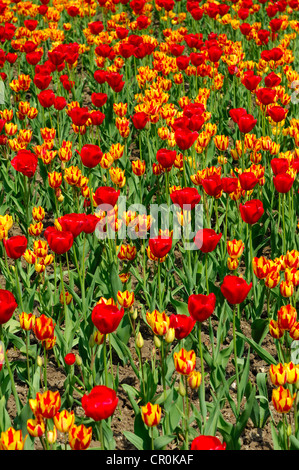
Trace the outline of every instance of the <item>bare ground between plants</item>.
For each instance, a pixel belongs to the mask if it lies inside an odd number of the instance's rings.
[[[127,384],[138,387],[138,381],[130,365],[123,366],[119,364],[119,388],[117,392],[119,403],[112,420],[112,427],[114,438],[116,442],[116,451],[120,451],[137,450],[123,435],[123,431],[129,431],[134,432],[134,412],[122,384]],[[262,429],[254,427],[250,418],[241,437],[241,450],[252,450],[256,451],[273,450],[273,445],[269,420]],[[49,356],[47,375],[48,387],[52,390],[58,390],[61,394],[64,392],[65,370],[61,367],[57,366],[54,355],[50,353]],[[250,374],[249,379],[254,386],[255,384],[255,378],[258,372],[268,372],[268,365],[253,352],[251,352]],[[147,338],[145,338],[142,352],[144,360],[150,360],[153,349],[153,339],[149,333]],[[28,388],[16,378],[16,388],[22,402],[25,404],[27,399]],[[226,405],[222,410],[222,414],[225,420],[233,424],[235,423],[235,418],[229,405]],[[13,396],[11,396],[7,403],[7,409],[11,419],[16,418],[16,408]],[[8,353],[8,361],[20,360],[25,359],[15,348],[9,348]],[[267,351],[275,357],[276,354],[275,347],[270,338],[266,338],[262,345]],[[199,408],[198,392],[193,390],[189,396],[192,403]],[[138,359],[134,349],[134,339],[132,336],[128,345],[133,355],[133,360],[138,364]],[[205,379],[206,398],[207,402],[211,400],[209,388],[209,373]],[[250,327],[246,321],[241,321],[241,327],[244,334],[250,334]],[[75,415],[79,417],[84,416],[84,412],[83,408],[75,404],[74,407]],[[227,376],[234,373],[234,365],[229,361],[226,371]],[[209,344],[209,335],[203,329],[202,339],[205,344]],[[231,396],[234,397],[235,393],[235,382],[232,383],[231,390]],[[93,439],[90,447],[98,447],[100,443]],[[35,449],[41,449],[41,445],[38,439],[36,439]],[[114,355],[114,374],[116,371],[117,361]],[[268,392],[270,398],[271,390],[271,386],[269,382]],[[169,450],[175,449],[171,444],[168,447]],[[217,436],[222,440],[221,434]],[[57,438],[62,440],[62,435]],[[228,340],[231,336],[229,331]],[[271,403],[269,408],[273,409]],[[246,347],[244,354],[246,354]]]

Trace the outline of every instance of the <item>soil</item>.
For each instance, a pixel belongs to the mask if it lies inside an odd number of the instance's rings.
[[[122,387],[123,383],[138,387],[138,381],[130,365],[123,366],[118,364],[117,357],[113,356],[114,372],[116,372],[116,366],[119,365],[119,387],[117,394],[119,401],[119,405],[112,419],[112,428],[117,451],[137,450],[123,435],[123,430],[134,432],[134,413],[132,407],[125,391]],[[273,444],[269,420],[262,429],[255,427],[250,418],[241,437],[241,450],[273,450]],[[51,390],[58,390],[62,395],[64,391],[64,382],[66,377],[64,368],[57,366],[54,355],[50,353],[48,360],[47,378],[48,382],[48,388]],[[256,375],[260,372],[267,373],[269,367],[255,352],[251,352],[250,357],[250,374],[249,379],[254,386],[256,383]],[[153,339],[151,334],[146,327],[141,330],[144,340],[144,346],[142,350],[142,354],[144,359],[151,357],[153,349]],[[28,390],[26,386],[16,378],[16,388],[22,402],[26,403]],[[266,337],[262,345],[271,355],[276,356],[276,350],[272,340]],[[235,418],[229,405],[223,408],[222,412],[224,419],[228,422],[235,423]],[[12,420],[16,415],[15,399],[11,396],[7,404],[7,410]],[[16,350],[12,348],[7,351],[9,361],[13,361],[21,358],[26,359]],[[189,397],[191,402],[199,409],[198,391],[192,391]],[[131,338],[128,345],[132,352],[134,361],[138,366],[138,358],[135,352],[134,343],[134,339]],[[211,400],[209,381],[209,375],[208,373],[205,380],[206,390],[206,401]],[[250,336],[250,327],[246,321],[241,321],[241,328],[244,334]],[[202,340],[207,347],[210,341],[208,333],[203,327],[202,336]],[[79,417],[84,415],[84,411],[82,407],[74,405],[75,416]],[[229,362],[226,369],[227,377],[234,373],[234,365]],[[231,388],[231,396],[234,397],[236,390],[236,383],[233,382]],[[99,444],[94,437],[90,447],[99,447]],[[35,446],[37,450],[41,449],[41,445],[38,439],[35,439]],[[269,380],[268,391],[268,397],[271,398],[271,393],[272,387]],[[232,337],[232,332],[228,331],[228,340]],[[73,394],[80,401],[80,395]],[[171,443],[167,449],[172,450]],[[270,410],[274,410],[270,402]],[[223,440],[221,435],[217,434],[220,439]],[[245,347],[245,349],[244,356],[247,352]],[[200,370],[199,366],[196,370]]]

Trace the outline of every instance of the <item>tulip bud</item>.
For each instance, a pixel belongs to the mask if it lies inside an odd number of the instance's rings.
[[[289,424],[287,428],[287,435],[289,438],[292,434],[292,426]]]
[[[299,379],[298,379],[295,384],[296,389],[299,390]]]
[[[38,367],[42,367],[43,365],[43,358],[41,356],[37,356],[37,362],[36,360]]]
[[[136,342],[136,346],[140,349],[142,349],[142,348],[144,345],[144,341],[142,336],[140,332],[139,332],[137,336]]]
[[[80,367],[82,364],[82,358],[78,355],[76,355],[76,365]]]
[[[91,335],[89,339],[89,344],[90,348],[93,348],[95,344],[94,335]]]
[[[56,442],[57,438],[57,430],[55,426],[54,429],[47,432],[47,439],[50,444],[54,444]]]
[[[186,390],[182,382],[180,380],[178,392],[182,397],[186,396]]]
[[[157,349],[158,347],[158,350],[161,346],[161,341],[158,336],[155,335],[154,338],[154,342]]]
[[[175,337],[175,329],[173,328],[169,328],[165,336],[165,342],[169,344],[173,342]]]

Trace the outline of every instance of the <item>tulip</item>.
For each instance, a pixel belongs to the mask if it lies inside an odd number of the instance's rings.
[[[282,386],[286,384],[287,380],[287,371],[284,367],[282,363],[280,363],[276,365],[272,364],[270,366],[269,373],[270,379],[273,385],[278,386],[282,385]]]
[[[240,116],[237,122],[237,124],[241,133],[246,134],[250,132],[255,126],[257,122],[257,118],[256,120],[251,114],[247,114],[247,113]]]
[[[58,255],[62,255],[70,250],[73,244],[74,238],[71,232],[67,231],[62,231],[56,230],[54,227],[54,230],[50,231],[47,236],[47,240],[50,248],[52,251]]]
[[[280,173],[273,177],[273,181],[275,188],[278,192],[283,194],[288,193],[291,189],[295,180],[293,176],[288,173]]]
[[[277,324],[279,329],[284,330],[290,330],[295,323],[297,319],[297,312],[295,308],[291,305],[289,304],[281,307],[277,313]]]
[[[267,113],[275,123],[278,123],[284,120],[287,114],[288,110],[280,106],[271,106],[273,107],[268,107],[267,112]]]
[[[78,425],[73,424],[70,429],[68,434],[69,442],[71,449],[76,450],[86,450],[90,445],[92,438],[92,427],[88,427],[88,428],[82,424]]]
[[[272,391],[272,403],[276,411],[280,413],[288,413],[291,409],[296,396],[296,392],[292,395],[289,389],[285,389],[283,386],[279,386],[278,388]]]
[[[174,136],[177,146],[183,151],[188,150],[194,143],[198,137],[198,132],[189,130],[190,129],[177,129],[175,132],[175,136]]]
[[[14,158],[12,159],[11,164],[16,171],[21,173],[29,178],[32,178],[35,174],[38,162],[37,156],[27,150],[20,150]]]
[[[3,239],[3,243],[8,257],[14,259],[18,259],[25,253],[27,246],[28,241],[26,237],[21,235],[17,235],[11,237],[7,239]]]
[[[61,228],[63,232],[70,232],[73,236],[74,239],[80,235],[83,231],[85,227],[86,221],[86,216],[83,212],[83,214],[71,213],[72,214],[67,214],[58,218],[56,222]]]
[[[253,171],[245,171],[239,175],[239,179],[241,187],[244,191],[249,191],[251,190],[256,186],[258,182],[258,178],[257,177]]]
[[[53,322],[52,318],[47,317],[45,314],[42,314],[38,317],[36,317],[35,322],[33,328],[34,333],[38,340],[43,341],[49,338],[52,338],[54,335],[55,324]]]
[[[218,438],[214,436],[205,435],[201,435],[193,439],[193,440],[191,444],[191,450],[225,450],[226,448],[226,444],[225,442],[221,443],[221,442]]]
[[[53,106],[55,99],[55,95],[53,91],[54,90],[47,89],[49,90],[44,90],[40,92],[37,96],[38,100],[40,104],[43,108],[49,108],[52,106]]]
[[[172,192],[170,196],[171,199],[174,204],[179,207],[183,210],[191,210],[200,202],[201,198],[196,188],[186,187],[188,188],[179,189]]]
[[[81,402],[86,416],[91,418],[95,421],[99,421],[104,420],[108,418],[113,415],[116,409],[118,402],[118,398],[114,390],[104,385],[97,385],[99,386],[94,386],[90,393],[82,396]]]
[[[196,363],[196,356],[194,351],[193,350],[189,351],[186,351],[183,347],[177,354],[176,351],[173,355],[174,363],[176,371],[182,375],[184,375],[188,376],[194,370]]]
[[[98,187],[94,195],[94,199],[98,207],[99,206],[103,206],[101,207],[104,211],[109,210],[110,210],[114,208],[117,202],[120,192],[120,190],[116,191],[113,187],[109,187],[103,186],[102,187]]]
[[[9,321],[18,305],[13,294],[9,291],[4,289],[0,289],[0,325],[4,324]]]
[[[149,245],[151,253],[155,256],[155,257],[160,259],[165,257],[168,254],[172,247],[172,238],[170,237],[158,236],[159,237],[149,239]]]
[[[24,440],[23,438],[21,430],[16,430],[12,427],[10,427],[5,431],[1,432],[0,441],[0,450],[10,450],[8,451],[17,450],[23,450],[27,436],[26,435]]]
[[[188,336],[192,330],[196,322],[196,320],[190,316],[186,315],[177,315],[174,314],[170,315],[170,322],[169,326],[174,329],[175,335],[176,340],[180,340]]]
[[[199,229],[194,238],[194,242],[197,247],[201,252],[206,254],[207,253],[214,251],[216,247],[222,236],[222,233],[218,234],[212,229],[205,228],[203,229]]]
[[[91,169],[92,168],[96,167],[100,162],[103,155],[102,151],[98,145],[88,144],[86,144],[82,147],[81,152],[77,152],[81,158],[82,162],[84,166]]]
[[[135,128],[139,130],[143,129],[146,125],[149,120],[149,116],[144,112],[141,112],[143,111],[135,113],[132,117],[132,121]]]
[[[162,313],[156,310],[152,311],[154,312],[147,312],[146,315],[146,319],[154,334],[158,336],[162,336],[166,335],[170,326],[170,317],[168,317],[163,311]]]
[[[156,153],[156,158],[160,165],[162,165],[162,167],[166,169],[171,168],[174,163],[176,156],[176,151],[165,149],[161,148],[163,149],[158,150],[157,155]]]
[[[249,224],[252,225],[258,222],[264,213],[263,202],[257,199],[253,199],[248,201],[243,204],[240,203],[239,208],[241,217],[244,222]]]
[[[236,276],[232,275],[228,275],[224,277],[223,282],[221,286],[221,291],[224,296],[229,303],[233,305],[241,304],[246,298],[252,286],[252,281],[249,285],[243,278]]]
[[[188,310],[191,317],[196,321],[201,323],[210,317],[213,313],[215,309],[216,303],[216,297],[214,293],[211,293],[207,295],[201,294],[193,294],[189,296],[188,301]]]
[[[143,422],[149,427],[153,427],[158,425],[160,423],[161,417],[161,410],[162,412],[160,405],[156,404],[147,403],[146,405],[141,407],[141,414]]]
[[[94,106],[99,107],[100,107],[104,106],[107,101],[107,99],[108,97],[106,93],[92,93],[91,96],[91,100]]]
[[[202,181],[202,185],[204,190],[208,195],[216,198],[220,196],[222,191],[222,182],[221,177],[217,174],[215,174],[210,176],[204,177]]]

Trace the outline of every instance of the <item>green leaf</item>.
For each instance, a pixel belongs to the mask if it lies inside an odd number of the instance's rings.
[[[257,353],[260,357],[262,359],[269,365],[274,364],[277,362],[273,356],[266,350],[259,345],[253,340],[247,337],[243,334],[239,332],[236,332],[236,334],[245,340]]]
[[[143,439],[137,436],[133,433],[129,431],[124,431],[122,432],[126,439],[130,442],[135,446],[137,450],[145,450],[144,446],[144,442]]]
[[[173,435],[162,435],[164,436],[160,436],[155,439],[154,440],[154,449],[156,450],[160,450],[167,446],[168,444],[174,440],[175,436]]]

